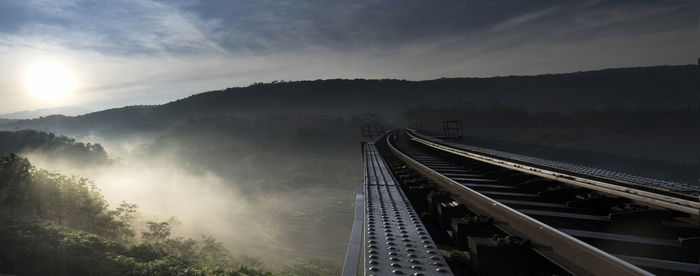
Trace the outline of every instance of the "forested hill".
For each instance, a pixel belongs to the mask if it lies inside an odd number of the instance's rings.
[[[342,79],[258,84],[243,88],[235,88],[199,94],[161,106],[162,111],[174,113],[184,111],[194,112],[198,110],[221,111],[308,111],[316,113],[346,113],[355,114],[359,112],[395,112],[419,105],[452,105],[462,102],[476,102],[481,103],[495,101],[533,111],[566,111],[574,109],[606,107],[612,105],[631,107],[650,105],[672,108],[688,105],[689,100],[697,100],[697,67],[693,65],[611,69],[573,73],[530,76],[514,76],[483,78],[446,78],[426,81]]]
[[[39,153],[54,160],[61,159],[69,161],[74,164],[83,166],[87,165],[104,164],[109,162],[106,152],[100,144],[94,143],[86,143],[78,142],[72,138],[34,130],[23,130],[19,131],[0,131],[0,156],[12,154],[31,153],[29,152]]]
[[[281,114],[285,113],[343,115],[367,113],[396,114],[408,108],[423,105],[452,105],[464,102],[484,103],[496,101],[531,111],[552,111],[565,112],[578,109],[595,109],[608,106],[635,107],[648,105],[673,109],[697,103],[697,67],[693,65],[609,69],[596,71],[530,76],[514,76],[483,78],[448,78],[424,81],[344,79],[267,83],[202,93],[162,105],[146,106],[132,106],[101,111],[74,117],[56,115],[30,120],[0,122],[0,129],[43,129],[74,134],[87,129],[120,132],[125,130],[144,131],[164,126],[169,121],[180,121],[195,117],[226,114],[242,116],[260,114]]]

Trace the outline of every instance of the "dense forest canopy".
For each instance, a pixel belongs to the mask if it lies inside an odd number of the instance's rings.
[[[73,138],[35,130],[22,130],[20,131],[0,131],[0,155],[6,155],[13,153],[38,152],[50,158],[65,159],[78,165],[95,165],[109,162],[106,151],[99,143],[86,143],[78,142]]]

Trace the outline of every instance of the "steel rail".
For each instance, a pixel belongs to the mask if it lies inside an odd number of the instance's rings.
[[[575,275],[654,275],[642,269],[577,239],[481,194],[474,190],[464,186],[416,161],[399,150],[386,138],[387,148],[409,166],[454,195],[474,212],[492,217],[495,226],[509,234],[523,237],[531,240],[531,248],[563,269]]]
[[[456,148],[424,139],[414,134],[410,131],[406,131],[412,140],[433,148],[486,163],[550,179],[612,195],[618,196],[661,207],[670,209],[693,215],[700,215],[700,202],[696,202],[651,192],[618,185],[565,173],[541,168],[490,156]]]

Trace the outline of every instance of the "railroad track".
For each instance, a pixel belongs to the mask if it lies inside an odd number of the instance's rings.
[[[356,211],[356,224],[362,223],[361,233],[352,232],[360,252],[348,251],[348,257],[358,255],[356,268],[365,274],[390,275],[398,273],[421,275],[439,274],[474,275],[696,275],[700,275],[699,214],[697,194],[689,187],[605,173],[587,173],[579,168],[559,167],[546,163],[462,147],[405,130],[393,132],[374,143],[364,146],[366,177],[365,184],[358,194],[358,211],[363,210],[359,217]],[[379,222],[394,228],[404,217],[412,222],[420,221],[420,230],[408,234],[405,239],[412,242],[428,236],[427,245],[437,248],[428,251],[441,253],[438,263],[447,263],[448,267],[421,266],[417,269],[391,260],[431,264],[416,254],[409,255],[387,249],[382,239],[380,251],[367,246],[377,243],[377,229],[369,224]],[[390,213],[378,213],[373,207],[386,198],[377,198],[382,189],[396,189]],[[411,236],[424,231],[424,236]],[[384,182],[377,182],[378,174]],[[343,275],[352,275],[349,269]],[[353,268],[347,261],[346,268]]]

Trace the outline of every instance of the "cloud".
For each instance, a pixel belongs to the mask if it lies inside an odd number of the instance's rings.
[[[301,0],[291,1],[260,0],[256,1],[142,1],[33,0],[21,2],[0,2],[0,52],[5,58],[0,61],[0,111],[5,112],[51,107],[37,104],[27,97],[21,82],[23,67],[35,60],[54,59],[67,64],[81,80],[73,98],[57,105],[82,105],[94,110],[126,104],[151,104],[164,102],[193,93],[262,81],[331,78],[391,78],[424,79],[452,76],[480,76],[561,72],[624,66],[694,63],[697,56],[697,3],[693,1],[599,1],[570,2],[552,1],[423,1],[412,0],[322,1]]]
[[[59,1],[32,0],[24,2],[24,5],[8,4],[15,11],[29,16],[20,17],[6,23],[1,30],[6,34],[36,39],[49,43],[55,43],[71,49],[90,50],[113,55],[156,54],[163,53],[212,52],[219,50],[217,45],[208,41],[195,25],[196,18],[174,7],[151,1]],[[19,28],[11,28],[19,24]]]
[[[493,31],[499,31],[504,29],[517,27],[527,23],[532,22],[543,17],[551,14],[559,9],[559,6],[552,6],[554,7],[549,7],[542,10],[537,11],[517,16],[514,17],[497,24],[490,29]]]
[[[487,40],[497,40],[505,33],[525,32],[518,42],[524,42],[528,39],[553,38],[566,39],[608,35],[617,32],[649,33],[694,26],[696,2],[688,1],[622,1],[608,2],[594,1],[561,3],[557,1],[492,1],[488,2],[476,1],[324,1],[194,1],[190,2],[150,1],[57,1],[31,0],[23,4],[10,3],[2,4],[7,15],[18,14],[25,16],[10,16],[3,20],[0,31],[9,34],[48,40],[72,49],[91,50],[110,55],[171,55],[194,54],[221,55],[260,55],[323,49],[338,51],[361,51],[368,48],[393,49],[415,42],[449,40],[464,37],[477,37]]]

